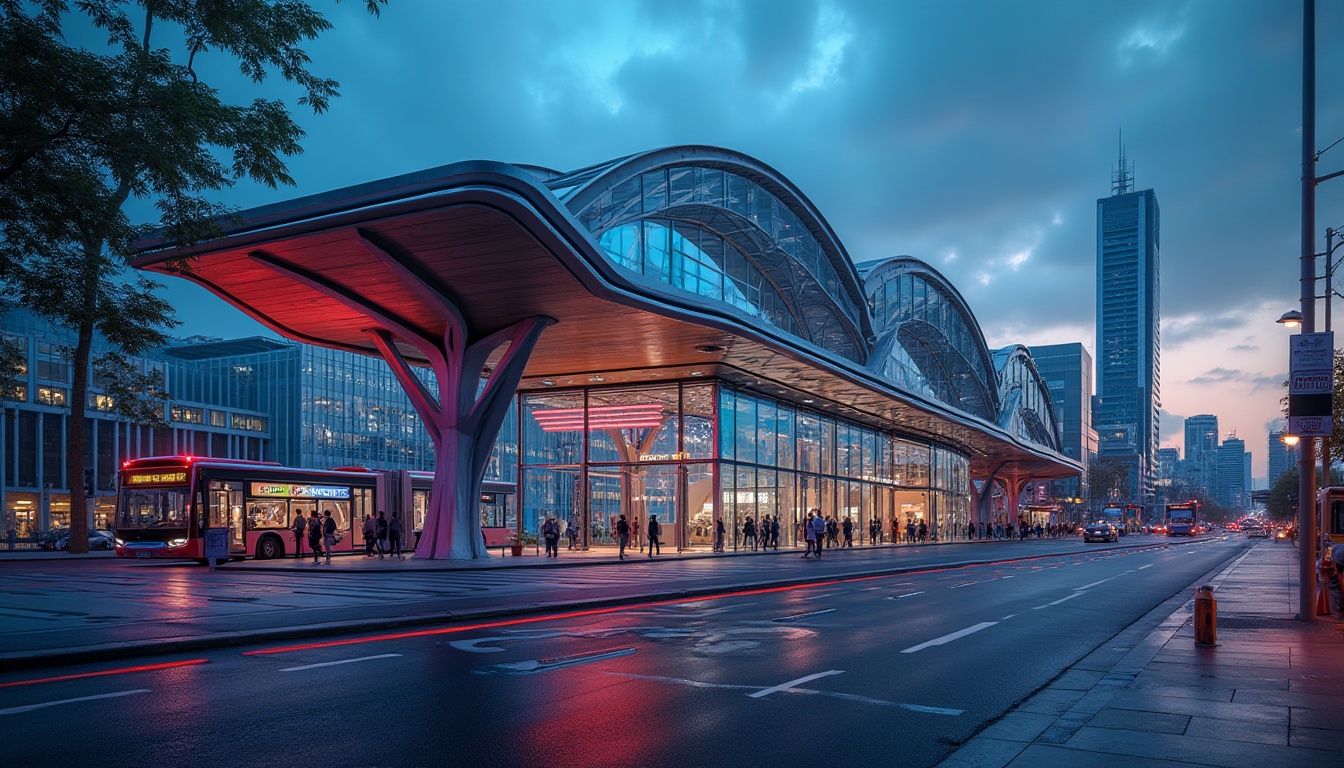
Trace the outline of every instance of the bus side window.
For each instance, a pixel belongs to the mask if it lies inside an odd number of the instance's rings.
[[[1331,512],[1330,529],[1327,533],[1337,536],[1344,533],[1344,501],[1336,500],[1331,500]]]

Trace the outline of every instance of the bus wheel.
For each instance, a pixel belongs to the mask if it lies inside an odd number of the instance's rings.
[[[256,555],[257,559],[276,559],[284,556],[284,547],[281,541],[277,537],[271,536],[265,536],[257,543]]]

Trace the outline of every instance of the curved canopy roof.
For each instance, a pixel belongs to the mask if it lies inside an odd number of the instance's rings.
[[[553,317],[528,361],[520,388],[666,380],[711,375],[772,395],[959,450],[969,456],[977,476],[1009,465],[1040,478],[1074,476],[1080,467],[1058,453],[999,425],[992,365],[966,303],[936,271],[909,258],[869,271],[866,285],[825,220],[795,187],[771,168],[738,153],[707,147],[679,147],[634,155],[571,173],[482,161],[461,163],[245,211],[221,225],[221,238],[186,247],[151,238],[142,241],[135,266],[196,281],[286,338],[373,355],[369,318],[350,305],[374,306],[403,327],[431,337],[445,333],[444,320],[423,292],[428,289],[457,305],[473,341],[531,317]],[[870,316],[865,292],[883,279],[918,275],[929,303],[919,317]],[[341,301],[285,276],[285,272],[321,275],[329,290],[353,300]],[[904,367],[905,381],[871,365],[875,349]],[[415,347],[398,346],[408,361],[424,361]],[[387,268],[387,257],[404,266],[401,274]]]

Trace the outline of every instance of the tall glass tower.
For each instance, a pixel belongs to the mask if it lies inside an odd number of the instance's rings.
[[[1133,173],[1121,144],[1118,168],[1112,176],[1112,195],[1097,201],[1097,406],[1095,415],[1101,457],[1122,462],[1129,468],[1128,500],[1137,503],[1153,502],[1158,440],[1158,411],[1160,404],[1159,207],[1153,190],[1132,191]]]

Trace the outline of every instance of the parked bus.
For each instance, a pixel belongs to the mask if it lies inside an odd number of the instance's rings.
[[[280,558],[296,553],[292,527],[295,516],[331,512],[341,539],[332,551],[352,552],[364,549],[363,516],[376,517],[378,511],[402,513],[405,548],[413,549],[427,509],[432,473],[401,471],[376,471],[353,467],[325,470],[287,468],[276,463],[178,456],[136,459],[124,463],[119,473],[115,520],[115,543],[118,556],[132,558],[204,559],[204,529],[223,527],[228,528],[230,557]],[[483,523],[499,526],[508,498],[515,493],[514,485],[486,482],[482,505]],[[516,526],[516,515],[507,516]]]
[[[1194,501],[1166,504],[1166,536],[1193,536],[1197,534],[1198,503]]]
[[[1324,512],[1324,522],[1323,539],[1327,537],[1332,544],[1344,543],[1344,487],[1326,487],[1318,493],[1318,508]]]

